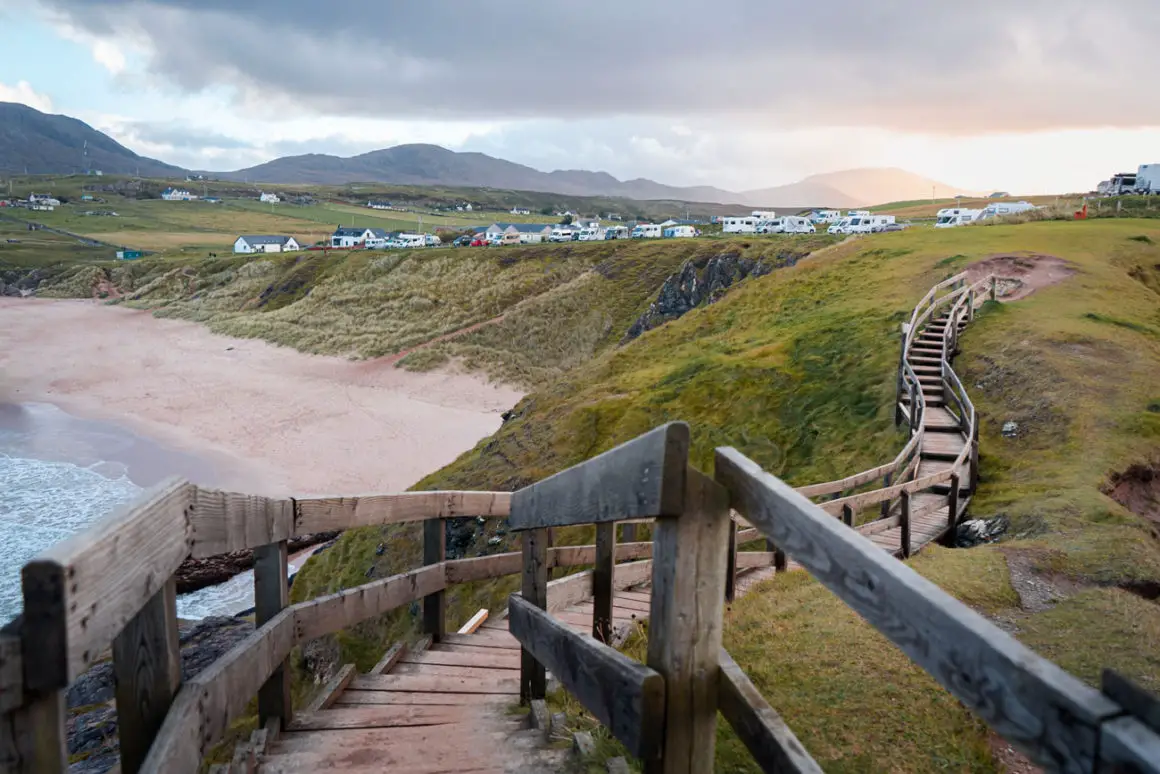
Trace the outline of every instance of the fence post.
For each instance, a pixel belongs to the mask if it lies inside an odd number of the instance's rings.
[[[737,541],[738,523],[730,517],[726,555],[725,594],[726,603],[731,603],[735,600],[737,567]]]
[[[127,774],[137,774],[163,722],[181,681],[179,642],[176,611],[176,579],[171,577],[114,639],[112,649],[118,731],[120,739],[121,770]]]
[[[992,274],[991,277],[990,300],[997,301],[997,279],[996,275]]]
[[[438,643],[445,635],[445,591],[436,591],[423,598],[423,633],[430,636],[432,643]],[[425,520],[423,524],[423,565],[426,566],[445,562],[445,526],[443,518],[438,517]]]
[[[626,523],[621,526],[622,531],[621,536],[622,542],[627,543],[635,542],[637,538],[637,525],[634,523]]]
[[[974,495],[978,485],[979,473],[979,431],[978,418],[976,414],[974,419],[974,423],[972,432],[969,470],[968,485],[968,490],[970,494]]]
[[[254,548],[255,625],[259,627],[278,615],[289,604],[288,565],[288,548],[286,540]],[[289,724],[292,714],[291,675],[287,658],[261,687],[258,696],[259,727],[263,727],[270,718],[278,718],[283,729]]]
[[[912,435],[916,432],[917,416],[918,411],[917,388],[916,384],[911,382],[909,396],[910,401],[909,405],[910,433]]]
[[[645,762],[645,774],[698,774],[714,770],[716,732],[719,653],[722,641],[726,552],[731,521],[727,490],[690,466],[688,472],[683,512],[678,516],[661,517],[656,520],[647,664],[665,677],[665,732],[661,759]]]
[[[950,477],[950,489],[947,500],[948,506],[948,522],[947,529],[942,544],[947,547],[953,547],[955,542],[955,534],[957,523],[958,506],[960,482],[960,476],[956,473]]]
[[[911,496],[910,492],[903,490],[900,494],[900,533],[901,554],[903,559],[909,558],[911,550],[911,526],[910,522],[911,510]]]
[[[895,415],[895,423],[896,427],[901,425],[903,418],[901,404],[903,391],[905,386],[904,381],[904,371],[906,359],[906,340],[909,327],[909,323],[901,323],[901,330],[900,355],[899,361],[898,372],[896,384]]]
[[[887,518],[889,515],[891,499],[887,499],[882,502],[881,507],[881,518]],[[889,488],[892,478],[892,472],[885,473],[883,480],[883,488]]]
[[[545,528],[526,530],[522,534],[522,547],[523,569],[521,595],[530,603],[543,610],[547,610],[547,532]],[[526,648],[521,648],[520,689],[521,704],[528,705],[531,701],[545,698],[546,690],[546,670]]]
[[[853,527],[854,521],[854,513],[852,508],[849,504],[842,505],[842,520],[845,525],[849,527]]]
[[[616,522],[608,522],[596,524],[595,557],[592,580],[594,610],[593,615],[593,637],[598,640],[607,644],[611,639],[613,615],[614,577],[616,534]]]

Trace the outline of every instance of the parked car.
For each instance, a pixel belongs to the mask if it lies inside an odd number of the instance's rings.
[[[520,235],[517,233],[504,233],[498,240],[497,244],[504,246],[520,244]]]
[[[487,242],[486,238],[481,236],[473,239],[470,243],[470,247],[482,247],[487,246],[488,242]]]
[[[459,237],[452,242],[452,247],[461,247],[472,246],[475,241],[477,241],[474,237],[465,235]]]
[[[903,231],[908,227],[907,224],[890,223],[882,227],[881,232],[890,232]]]

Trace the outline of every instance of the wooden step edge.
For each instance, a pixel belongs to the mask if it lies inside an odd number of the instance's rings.
[[[345,664],[324,686],[320,693],[310,702],[305,711],[314,712],[324,710],[332,706],[337,699],[350,683],[356,673],[355,664]]]
[[[406,653],[407,647],[404,642],[400,641],[395,643],[386,651],[384,655],[371,669],[367,674],[376,675],[380,675],[389,672],[402,656]]]
[[[462,635],[469,635],[474,633],[488,618],[489,613],[487,609],[481,609],[455,633]]]

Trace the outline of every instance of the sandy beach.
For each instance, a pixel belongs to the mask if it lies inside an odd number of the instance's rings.
[[[0,403],[52,402],[77,416],[120,423],[162,445],[196,455],[208,464],[191,475],[208,479],[197,483],[269,495],[380,492],[401,490],[449,462],[500,426],[500,414],[520,400],[520,392],[464,374],[419,374],[399,370],[384,362],[358,362],[306,354],[256,341],[217,336],[195,323],[153,318],[149,313],[90,302],[0,298]]]

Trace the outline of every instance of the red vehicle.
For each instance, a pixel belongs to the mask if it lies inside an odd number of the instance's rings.
[[[487,241],[481,238],[477,238],[470,242],[470,247],[482,247],[487,246]]]

